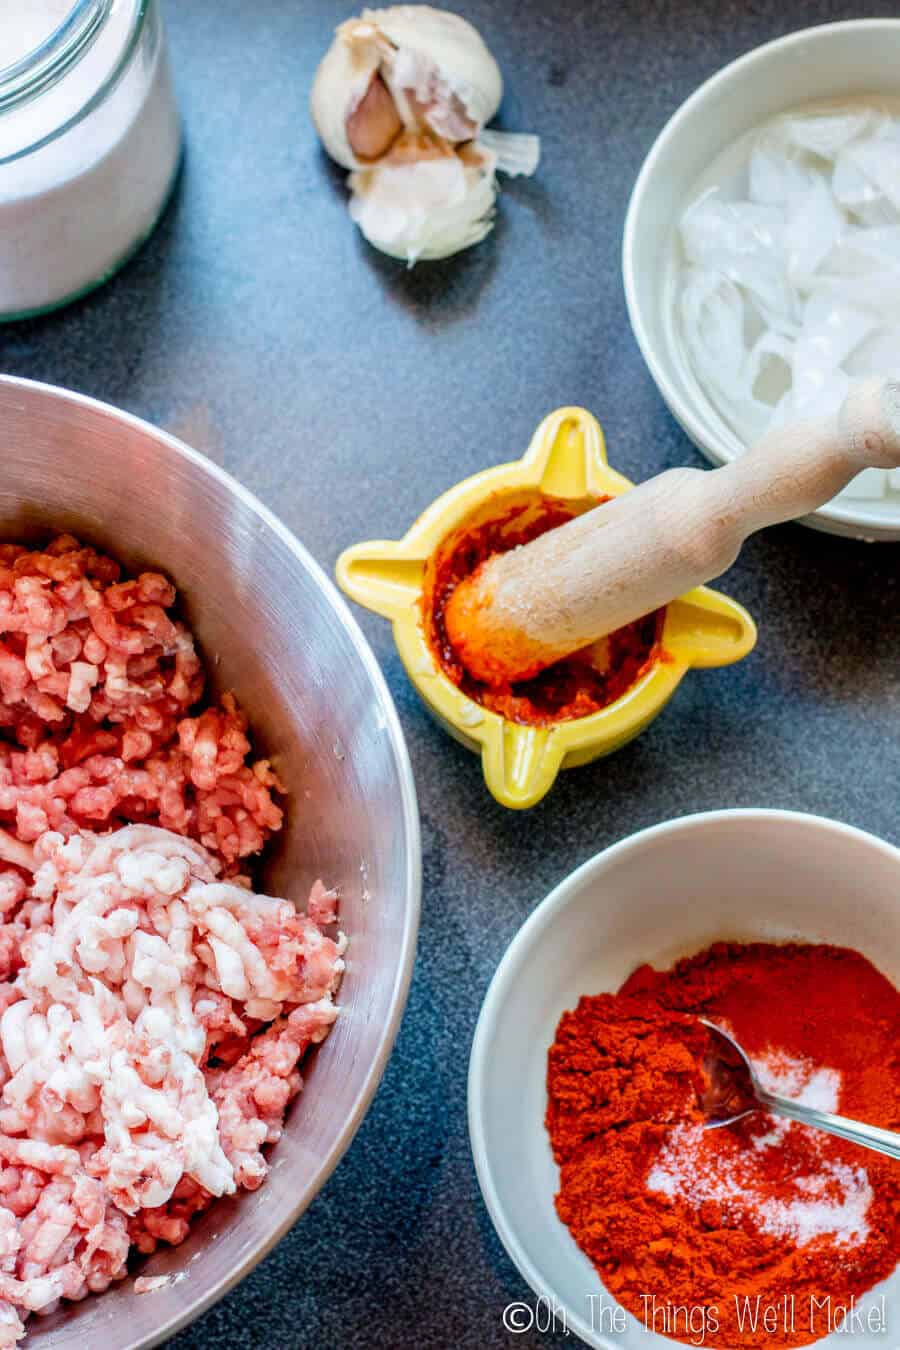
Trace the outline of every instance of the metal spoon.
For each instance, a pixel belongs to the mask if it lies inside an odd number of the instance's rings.
[[[714,1128],[732,1123],[754,1110],[763,1109],[816,1128],[900,1160],[900,1133],[818,1110],[767,1090],[761,1085],[746,1054],[737,1042],[718,1026],[704,1018],[699,1018],[710,1033],[710,1044],[706,1064],[709,1086],[701,1104],[707,1119],[706,1128]]]

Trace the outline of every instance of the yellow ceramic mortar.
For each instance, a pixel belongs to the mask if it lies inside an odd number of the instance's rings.
[[[502,509],[504,498],[528,488],[562,500],[581,510],[634,486],[608,465],[603,433],[596,419],[583,409],[568,406],[551,413],[539,426],[523,459],[480,472],[438,497],[400,541],[371,541],[348,548],[339,558],[336,569],[339,585],[353,599],[391,621],[398,651],[411,681],[428,708],[456,739],[481,755],[485,780],[493,796],[506,807],[521,809],[535,805],[551,788],[560,769],[582,765],[622,747],[655,719],[689,669],[725,666],[746,657],[756,642],[756,628],[749,614],[733,600],[707,587],[696,588],[668,605],[661,639],[662,655],[616,702],[588,716],[543,727],[520,725],[480,706],[463,693],[444,673],[426,638],[422,604],[429,561],[449,535],[484,512],[490,501]]]

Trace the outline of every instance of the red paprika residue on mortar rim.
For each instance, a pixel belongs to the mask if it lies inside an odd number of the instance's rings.
[[[797,1347],[843,1328],[842,1311],[893,1271],[900,1257],[900,1166],[895,1160],[757,1110],[729,1127],[705,1129],[699,1103],[705,1084],[706,1029],[696,1020],[699,1014],[733,1032],[768,1086],[819,1107],[895,1130],[900,1126],[900,993],[871,963],[853,950],[821,945],[719,944],[662,972],[640,966],[617,993],[584,998],[561,1018],[548,1061],[546,1123],[561,1176],[556,1210],[611,1292],[646,1328],[685,1342],[713,1346]]]
[[[427,640],[444,673],[466,696],[486,708],[516,723],[539,726],[584,717],[603,709],[622,697],[655,662],[664,658],[661,643],[665,610],[659,610],[610,634],[603,644],[601,662],[595,649],[576,654],[552,666],[533,679],[495,689],[473,678],[460,663],[446,631],[445,608],[456,586],[493,555],[515,548],[574,518],[579,512],[569,502],[531,490],[516,494],[516,505],[494,503],[476,513],[476,522],[466,522],[444,539],[428,564],[422,605]],[[598,496],[592,510],[612,499]]]

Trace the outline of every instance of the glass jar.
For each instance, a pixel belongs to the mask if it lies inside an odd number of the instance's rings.
[[[0,237],[0,319],[20,318],[51,310],[88,292],[112,275],[151,233],[173,186],[181,153],[181,131],[170,79],[158,0],[0,0]]]

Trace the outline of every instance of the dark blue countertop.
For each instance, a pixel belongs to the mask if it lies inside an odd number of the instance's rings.
[[[470,472],[520,455],[543,414],[563,403],[585,404],[604,422],[612,463],[634,479],[700,458],[663,408],[629,330],[618,267],[627,197],[643,157],[665,120],[704,77],[759,42],[818,21],[897,13],[889,1],[860,6],[796,0],[573,3],[526,0],[467,0],[463,11],[482,28],[507,77],[503,124],[542,135],[541,172],[504,190],[496,232],[473,253],[410,273],[367,248],[344,212],[341,178],[319,152],[306,110],[311,74],[345,8],[322,0],[169,0],[169,32],[189,147],[179,190],[152,240],[110,285],[60,315],[0,330],[0,369],[72,387],[123,406],[175,431],[238,476],[276,510],[328,569],[346,544],[374,535],[396,537],[437,494]],[[502,1308],[529,1294],[495,1239],[471,1167],[465,1119],[466,1060],[481,1000],[503,950],[532,907],[572,868],[617,838],[673,815],[736,804],[790,807],[832,815],[898,841],[900,786],[900,570],[895,546],[865,546],[788,526],[751,540],[722,587],[749,607],[761,626],[757,651],[738,667],[693,676],[648,733],[615,757],[564,776],[549,798],[525,818],[505,812],[485,794],[478,761],[435,728],[406,682],[385,624],[360,615],[399,705],[415,769],[424,826],[424,896],[419,958],[406,1017],[380,1092],[344,1162],[294,1230],[238,1289],[172,1343],[181,1350],[209,1347],[323,1350],[564,1347],[574,1338],[503,1330]]]

